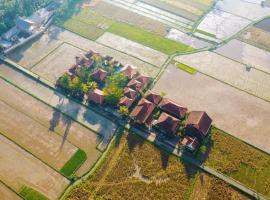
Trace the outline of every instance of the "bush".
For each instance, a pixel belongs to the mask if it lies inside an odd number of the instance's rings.
[[[123,117],[127,117],[129,113],[129,112],[128,108],[125,106],[121,106],[120,105],[119,112],[122,116]]]
[[[123,95],[124,91],[123,92],[123,88],[121,88],[114,84],[111,84],[109,85],[103,89],[104,95],[105,95],[105,99],[106,103],[110,104],[111,105],[117,105],[120,99]]]

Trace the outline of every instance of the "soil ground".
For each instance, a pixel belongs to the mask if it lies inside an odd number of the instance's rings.
[[[1,199],[4,200],[21,200],[23,199],[14,192],[8,188],[3,184],[0,181],[0,189]]]
[[[38,191],[47,197],[52,200],[58,198],[67,186],[69,183],[69,181],[57,172],[40,161],[13,143],[9,140],[0,135],[0,155],[1,159],[0,172],[0,178],[3,182],[16,191],[19,192],[24,185],[31,187]]]
[[[18,89],[0,79],[1,83],[1,91],[5,91],[2,93],[0,93],[0,100],[6,102],[15,109],[23,113],[25,113],[30,117],[39,123],[46,127],[50,135],[54,135],[55,137],[59,135],[61,139],[61,144],[58,145],[60,146],[64,144],[69,143],[73,144],[83,150],[87,155],[87,159],[79,169],[76,173],[79,177],[80,176],[87,172],[97,160],[102,153],[95,148],[101,140],[100,136],[67,117],[62,114],[58,111],[37,100],[31,96]],[[24,104],[19,103],[24,101]]]
[[[200,73],[193,75],[181,70],[174,65],[170,65],[165,71],[163,75],[154,87],[154,91],[159,92],[164,91],[167,97],[189,108],[189,110],[202,110],[207,112],[212,118],[217,127],[233,135],[270,153],[270,140],[269,138],[270,126],[268,126],[270,117],[270,103],[265,101],[234,88],[228,85]]]

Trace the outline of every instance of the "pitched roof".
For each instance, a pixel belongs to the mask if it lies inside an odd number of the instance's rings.
[[[124,89],[124,95],[129,98],[134,99],[136,98],[138,94],[137,91],[133,90],[132,88],[126,87]]]
[[[136,77],[136,80],[144,84],[145,85],[147,85],[150,81],[151,78],[149,76],[143,75],[138,75],[140,76]]]
[[[183,145],[192,151],[196,150],[198,146],[199,142],[197,138],[196,137],[192,137],[186,136],[186,138],[185,136],[181,142],[182,146]]]
[[[163,98],[163,99],[160,103],[159,105],[161,109],[165,111],[166,112],[167,112],[175,117],[180,118],[178,119],[184,118],[186,113],[188,109],[185,107],[181,106],[170,100],[166,98]]]
[[[104,95],[102,91],[98,89],[95,89],[93,92],[89,93],[88,97],[88,101],[91,101],[97,104],[103,104],[104,100]]]
[[[142,124],[145,123],[150,116],[154,110],[156,106],[152,103],[145,99],[142,99],[138,104],[133,110],[130,114],[130,117],[138,123]]]
[[[135,100],[135,99],[128,98],[127,96],[123,96],[120,100],[119,105],[122,106],[126,106],[128,109],[130,107]]]
[[[180,124],[180,120],[164,112],[163,112],[158,119],[158,123],[157,121],[156,126],[157,126],[161,129],[167,133],[171,134],[175,134],[179,128]]]
[[[122,74],[124,75],[130,79],[131,79],[138,75],[139,74],[137,70],[135,69],[136,68],[130,65],[125,65],[121,70]]]
[[[107,75],[107,72],[105,70],[101,69],[96,69],[95,71],[90,74],[90,76],[93,80],[97,82],[101,82],[104,81]]]
[[[146,94],[145,96],[145,100],[146,99],[153,103],[157,105],[162,99],[162,97],[160,95],[153,92],[149,90]]]
[[[144,84],[134,79],[133,79],[127,84],[127,88],[128,87],[134,90],[139,91],[143,91],[143,90],[145,86]]]
[[[211,126],[212,120],[208,115],[206,112],[202,111],[192,111],[189,115],[186,122],[187,126],[192,126],[202,133],[204,135],[206,135],[207,134],[209,129]]]

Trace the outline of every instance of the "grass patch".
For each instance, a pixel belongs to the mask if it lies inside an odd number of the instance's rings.
[[[229,176],[242,183],[248,187],[270,198],[270,156],[237,139],[214,127],[211,132],[214,143],[206,163],[209,166]]]
[[[70,159],[62,168],[60,171],[64,176],[69,177],[80,167],[87,158],[87,156],[85,152],[83,150],[79,149],[77,151]]]
[[[180,69],[185,71],[191,74],[196,74],[197,72],[197,70],[184,64],[180,63],[176,63],[175,65]]]
[[[211,37],[216,38],[216,35],[202,30],[198,29],[195,31],[197,32],[204,35]]]
[[[39,192],[29,187],[25,186],[23,186],[22,190],[18,193],[26,200],[49,200],[48,198]]]
[[[125,24],[127,23],[116,22],[107,30],[110,32],[119,35],[126,38],[142,44],[164,53],[167,54],[173,54],[179,52],[185,52],[194,50],[193,48],[187,45],[168,39],[156,34],[149,32],[146,31],[140,28],[131,25]]]

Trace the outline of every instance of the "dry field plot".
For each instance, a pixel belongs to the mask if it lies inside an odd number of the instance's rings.
[[[1,85],[0,86],[1,91],[0,96],[0,101],[8,102],[11,107],[23,113],[25,113],[30,117],[46,127],[48,131],[44,134],[46,135],[48,134],[55,137],[59,135],[65,137],[65,139],[61,137],[61,143],[64,142],[64,147],[71,143],[75,145],[84,151],[87,155],[87,159],[79,169],[76,173],[79,177],[80,176],[87,172],[97,160],[102,153],[95,148],[100,140],[99,136],[95,133],[87,129],[76,122],[64,116],[59,112],[55,110],[43,103],[35,99],[29,95],[23,92],[17,88],[7,83],[2,80],[0,80]],[[62,154],[66,152],[62,148]],[[25,102],[22,104],[19,102]],[[45,153],[49,153],[46,150]],[[59,148],[54,149],[58,150]],[[61,146],[61,144],[58,145]]]
[[[249,70],[247,69],[246,65],[237,62],[212,52],[201,52],[195,54],[185,55],[176,57],[176,60],[179,62],[194,68],[201,72],[233,86],[240,89],[248,92],[259,97],[269,101],[270,99],[270,74],[261,71],[253,68]],[[269,69],[269,66],[265,67]]]
[[[266,72],[270,73],[270,65],[269,67],[270,59],[270,52],[268,52],[259,48],[250,45],[235,39],[229,42],[220,48],[218,48],[215,52],[224,56],[232,59],[245,64],[247,65],[251,65],[251,66]]]
[[[16,62],[23,66],[27,68],[31,68],[32,67],[37,63],[44,57],[60,45],[61,45],[62,41],[56,40],[58,39],[52,37],[53,32],[48,31],[40,37],[39,37],[35,40],[26,44],[19,48],[11,52],[8,56],[9,57]]]
[[[69,181],[51,168],[46,165],[39,160],[34,157],[26,152],[15,144],[0,135],[0,156],[1,160],[0,167],[0,178],[3,182],[16,191],[19,192],[24,185],[31,187],[38,191],[47,197],[52,200],[57,199],[68,185]]]
[[[168,57],[166,54],[160,52],[132,41],[108,32],[104,34],[96,41],[106,46],[108,46],[124,53],[126,53],[135,57],[139,58],[139,59],[147,62],[159,67],[161,67]]]
[[[75,63],[75,57],[78,56],[83,56],[85,52],[82,50],[68,44],[62,44],[61,46],[57,48],[57,49],[47,56],[39,63],[34,67],[33,66],[32,71],[36,73],[50,81],[54,83],[58,80],[57,79]]]
[[[172,65],[170,65],[155,86],[153,91],[159,92],[164,91],[167,97],[177,102],[186,106],[191,110],[206,110],[213,119],[215,125],[225,131],[233,135],[270,153],[270,140],[269,136],[270,128],[269,124],[270,114],[270,103],[255,97],[209,77],[200,73],[193,75],[188,74],[187,72],[183,71]]]
[[[21,200],[23,199],[14,192],[8,188],[3,184],[0,181],[0,196],[1,194],[0,198],[3,200]]]

